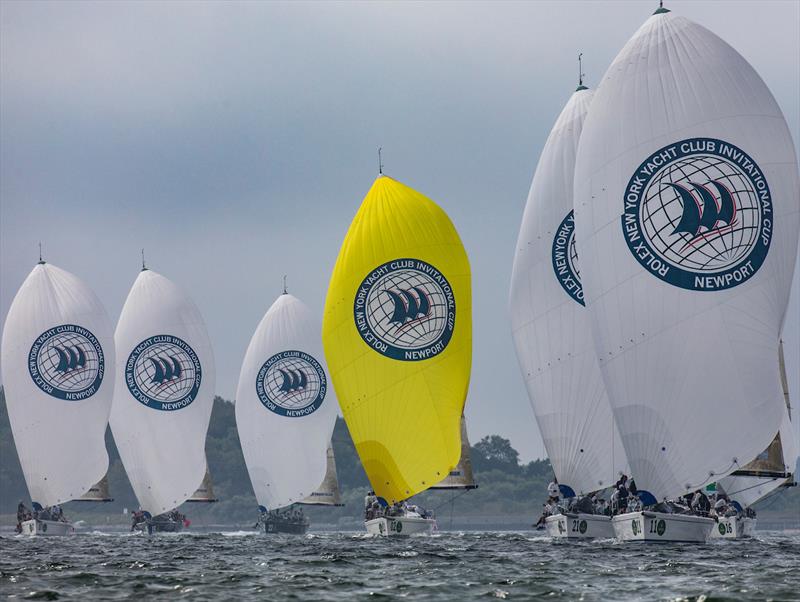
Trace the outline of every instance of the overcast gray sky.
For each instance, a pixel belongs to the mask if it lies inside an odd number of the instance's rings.
[[[139,248],[145,247],[150,266],[180,284],[196,300],[208,325],[217,360],[218,394],[232,399],[245,349],[260,318],[281,291],[282,274],[288,274],[290,290],[321,315],[330,272],[347,227],[376,174],[376,148],[383,146],[386,172],[436,200],[450,215],[468,249],[474,276],[474,371],[466,410],[471,439],[495,432],[508,437],[526,460],[545,455],[513,351],[508,318],[507,297],[514,246],[531,177],[549,129],[577,83],[576,53],[583,51],[588,84],[593,87],[627,39],[656,8],[657,1],[409,3],[12,2],[0,1],[0,315],[3,321],[15,292],[37,259],[37,242],[42,241],[46,259],[79,275],[96,290],[114,321],[139,270]],[[797,144],[800,125],[800,2],[667,1],[666,6],[708,27],[735,47],[760,73],[781,105]],[[785,334],[795,405],[800,391],[799,282],[796,276]]]

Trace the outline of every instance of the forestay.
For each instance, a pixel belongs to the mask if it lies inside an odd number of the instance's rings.
[[[320,325],[306,305],[290,294],[282,294],[270,308],[256,329],[246,353],[239,380],[235,407],[237,427],[248,471],[259,505],[271,510],[304,500],[322,482],[326,471],[326,450],[332,434],[338,408],[322,350]]]
[[[170,280],[151,270],[143,270],[135,281],[122,310],[115,334],[116,351],[119,362],[110,422],[115,441],[128,476],[141,508],[155,515],[174,509],[188,499],[199,486],[206,471],[205,442],[213,403],[215,379],[214,359],[206,327],[198,309],[189,297]]]
[[[762,79],[732,47],[704,28],[662,8],[639,29],[613,62],[597,91],[578,148],[575,178],[575,212],[578,250],[596,350],[620,433],[637,485],[660,499],[695,490],[737,469],[762,451],[778,430],[784,409],[774,367],[780,326],[786,310],[797,246],[799,193],[796,155],[785,119]]]
[[[47,507],[80,497],[106,473],[108,458],[104,440],[112,400],[115,358],[111,324],[105,310],[94,293],[76,275],[41,261],[27,277],[11,303],[3,332],[1,357],[3,383],[10,422],[20,462],[32,501]]]
[[[323,342],[342,411],[368,477],[377,495],[389,502],[405,499],[441,481],[457,463],[461,452],[459,425],[469,383],[472,341],[470,268],[467,256],[457,232],[443,210],[421,194],[388,177],[379,176],[367,194],[346,235],[330,280],[323,322]]]
[[[577,493],[586,493],[610,486],[626,465],[624,452],[613,422],[612,412],[593,347],[588,315],[585,306],[575,242],[575,222],[573,214],[573,180],[576,150],[594,92],[581,85],[570,98],[557,120],[544,146],[531,186],[518,238],[511,281],[510,308],[513,337],[518,360],[549,459],[560,484]]]

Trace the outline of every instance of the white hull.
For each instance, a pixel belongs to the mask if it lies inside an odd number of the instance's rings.
[[[711,539],[739,539],[753,536],[755,531],[756,519],[744,517],[725,517],[719,519],[717,523],[712,530],[710,536]]]
[[[433,519],[427,519],[419,517],[382,517],[370,520],[364,522],[365,526],[368,533],[374,535],[387,536],[408,536],[418,534],[429,534],[434,532],[437,528],[437,522]]]
[[[545,524],[549,536],[560,539],[581,539],[614,538],[614,531],[610,517],[602,515],[595,515],[579,513],[571,513],[546,517]]]
[[[613,517],[612,523],[616,537],[623,541],[639,541],[705,543],[716,524],[713,519],[689,515],[661,513],[646,511],[624,513]]]
[[[71,535],[75,533],[75,528],[72,524],[67,522],[31,519],[21,523],[21,532],[23,535],[38,536],[58,536]]]

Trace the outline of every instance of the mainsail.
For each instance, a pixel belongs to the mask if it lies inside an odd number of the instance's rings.
[[[611,408],[593,347],[589,319],[585,306],[576,246],[573,210],[573,180],[576,150],[594,92],[580,85],[561,112],[545,144],[533,179],[518,238],[511,281],[510,300],[512,330],[518,360],[545,447],[559,483],[573,492],[586,493],[610,486],[626,467],[625,455],[613,419]]]
[[[271,510],[304,500],[322,482],[326,472],[326,453],[333,430],[338,408],[334,392],[329,385],[329,377],[322,349],[319,322],[304,303],[290,294],[282,294],[266,313],[254,333],[245,356],[238,385],[235,408],[237,427],[249,475],[259,505]]]
[[[20,462],[32,501],[46,507],[78,498],[104,475],[108,467],[108,458],[104,438],[112,400],[115,358],[111,323],[97,296],[76,275],[41,261],[26,278],[11,304],[3,332],[1,353],[2,375],[10,423]]]
[[[342,500],[339,486],[334,453],[333,446],[329,443],[326,454],[327,462],[325,475],[322,482],[316,490],[299,503],[306,505],[337,506],[344,506]]]
[[[327,295],[323,325],[323,342],[343,414],[374,492],[388,502],[401,501],[443,480],[458,461],[461,449],[459,427],[469,381],[471,361],[471,284],[469,262],[458,234],[446,214],[435,203],[410,188],[386,176],[379,176],[366,196],[347,233],[334,268]]]
[[[635,33],[610,66],[597,91],[583,129],[576,160],[574,201],[578,249],[596,351],[620,435],[638,488],[653,495],[643,497],[652,501],[691,492],[736,470],[763,450],[778,431],[784,410],[774,366],[779,330],[786,310],[797,248],[800,195],[795,151],[785,119],[766,85],[741,55],[709,30],[661,8]],[[699,207],[700,223],[685,228],[688,213]],[[723,214],[729,192],[733,198],[735,215]],[[714,220],[703,218],[703,212],[715,211]],[[747,425],[747,437],[740,436],[742,425]],[[702,189],[716,200],[713,207]]]
[[[192,496],[203,479],[206,469],[205,443],[213,402],[215,378],[214,358],[205,324],[195,304],[173,282],[151,270],[143,269],[133,285],[121,313],[115,335],[116,353],[119,360],[110,424],[120,456],[141,508],[155,515],[174,509]]]
[[[214,492],[212,479],[211,478],[210,471],[206,468],[205,474],[200,485],[197,490],[185,501],[189,503],[213,503],[219,501]]]
[[[468,438],[465,418],[462,414],[461,421],[461,455],[458,463],[442,481],[430,488],[438,490],[445,489],[451,490],[456,489],[476,489],[478,485],[475,480],[471,461],[470,452],[471,447]]]
[[[105,475],[83,495],[80,497],[75,499],[74,501],[85,502],[111,502],[115,500],[110,495],[108,480],[107,474]]]
[[[721,480],[718,484],[729,496],[745,507],[750,506],[793,479],[798,457],[798,448],[791,420],[791,410],[783,350],[783,341],[779,342],[779,375],[785,402],[785,411],[780,429],[766,450],[748,464]]]

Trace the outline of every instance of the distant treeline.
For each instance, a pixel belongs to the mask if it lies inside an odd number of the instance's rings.
[[[518,453],[504,437],[493,435],[484,438],[471,447],[471,456],[479,488],[465,493],[441,491],[427,492],[416,497],[415,501],[428,508],[440,508],[440,514],[453,512],[460,516],[477,515],[535,517],[541,507],[552,472],[549,461],[540,459],[521,465]],[[187,504],[181,509],[191,517],[200,518],[205,523],[230,523],[245,524],[255,519],[257,505],[248,476],[236,428],[233,404],[217,396],[214,403],[206,445],[207,459],[216,495],[220,501],[213,504]],[[335,523],[361,517],[363,500],[369,484],[344,421],[338,418],[332,437],[340,485],[346,506],[342,508],[307,508],[315,522]],[[0,388],[0,514],[14,513],[19,500],[30,501],[11,433],[4,395]],[[69,503],[66,511],[72,516],[95,514],[122,517],[123,508],[134,509],[138,506],[109,429],[106,433],[106,445],[110,456],[109,483],[114,502],[104,504],[94,503]],[[800,492],[795,488],[761,504],[773,510],[800,508]]]

